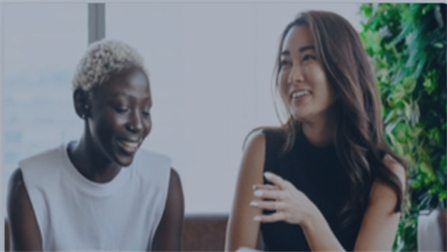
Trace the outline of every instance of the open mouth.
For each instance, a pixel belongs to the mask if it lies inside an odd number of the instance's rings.
[[[141,143],[141,141],[131,141],[122,139],[118,139],[117,141],[120,147],[122,147],[125,151],[129,153],[133,153],[137,150]]]
[[[306,96],[310,94],[310,91],[308,90],[303,90],[301,91],[297,91],[292,93],[291,96],[292,99],[296,99]]]

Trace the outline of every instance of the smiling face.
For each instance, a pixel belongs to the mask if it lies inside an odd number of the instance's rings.
[[[281,50],[278,80],[278,87],[283,101],[294,119],[300,121],[311,121],[319,117],[324,116],[334,102],[335,98],[334,92],[327,80],[326,75],[322,66],[318,60],[312,35],[306,25],[299,25],[291,28],[284,39]]]
[[[88,119],[88,132],[96,149],[105,156],[106,159],[121,166],[127,166],[131,164],[136,152],[145,138],[150,132],[152,124],[151,122],[150,111],[152,104],[149,84],[148,79],[144,72],[138,68],[130,68],[113,75],[107,82],[92,89],[92,94],[90,115]]]

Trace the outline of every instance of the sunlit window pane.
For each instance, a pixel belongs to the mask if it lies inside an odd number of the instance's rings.
[[[71,82],[76,66],[87,46],[87,3],[3,3],[3,9],[3,68],[3,127],[4,139],[3,143],[4,161],[3,167],[4,175],[4,193],[11,172],[18,166],[18,161],[28,156],[59,145],[71,139],[78,138],[82,128],[82,124],[75,114],[72,103]]]

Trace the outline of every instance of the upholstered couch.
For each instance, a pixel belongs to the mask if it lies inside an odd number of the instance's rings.
[[[228,218],[228,214],[187,214],[185,217],[182,235],[182,251],[223,251],[224,249],[226,229]],[[9,230],[7,221],[5,221],[5,251],[9,251]],[[261,240],[258,238],[258,248],[261,248]]]

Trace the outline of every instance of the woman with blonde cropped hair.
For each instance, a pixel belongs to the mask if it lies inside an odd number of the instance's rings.
[[[8,197],[8,220],[10,224],[12,250],[42,251],[79,250],[136,250],[141,251],[159,250],[180,251],[180,240],[184,211],[183,193],[179,176],[171,166],[171,160],[167,156],[139,149],[152,127],[151,115],[152,99],[149,82],[149,76],[144,64],[143,59],[137,51],[125,43],[114,40],[102,40],[92,44],[80,62],[73,81],[73,97],[75,112],[84,122],[83,133],[79,139],[33,156],[20,162],[19,167],[10,178]]]
[[[287,26],[282,34],[279,51],[277,56],[276,89],[289,118],[280,128],[266,127],[252,131],[249,135],[241,165],[234,202],[227,231],[226,249],[232,251],[244,246],[254,248],[260,230],[266,251],[340,251],[391,250],[397,229],[406,182],[404,161],[389,149],[384,138],[380,102],[376,81],[359,37],[349,22],[335,13],[320,11],[309,11],[301,14]]]

